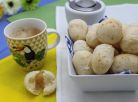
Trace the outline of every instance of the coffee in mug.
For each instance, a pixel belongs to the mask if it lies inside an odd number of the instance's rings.
[[[10,33],[12,34],[8,35],[15,38],[25,38],[33,36],[40,33],[42,31],[40,29],[32,27],[28,28],[19,28],[16,30]]]

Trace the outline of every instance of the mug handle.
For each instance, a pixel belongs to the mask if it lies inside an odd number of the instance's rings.
[[[52,44],[48,45],[48,50],[49,50],[56,47],[59,43],[60,41],[60,36],[58,32],[54,29],[50,28],[47,29],[47,34],[50,35],[54,33],[58,36],[57,37],[56,41]]]

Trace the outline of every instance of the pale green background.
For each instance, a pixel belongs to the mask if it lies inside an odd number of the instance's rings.
[[[23,18],[30,17],[39,18],[43,20],[47,23],[48,27],[56,28],[55,27],[55,16],[56,6],[64,6],[64,5],[67,0],[59,0],[55,2],[44,6],[43,7],[39,7],[39,8],[33,11],[29,11],[21,13],[17,15],[10,17],[8,20],[12,22],[12,21]],[[104,1],[106,5],[122,4],[125,3],[138,3],[138,0],[101,0]]]

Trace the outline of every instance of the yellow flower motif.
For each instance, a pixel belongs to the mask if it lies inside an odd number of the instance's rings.
[[[4,9],[2,3],[0,1],[0,19],[3,17],[4,13]]]

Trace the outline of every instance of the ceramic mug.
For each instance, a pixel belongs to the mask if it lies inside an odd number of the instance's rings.
[[[68,22],[68,24],[71,20],[76,19],[81,19],[85,21],[88,25],[91,25],[97,23],[103,19],[105,14],[106,6],[102,0],[96,0],[97,4],[101,5],[100,6],[100,8],[94,11],[86,12],[76,10],[70,7],[70,3],[68,2],[65,3],[65,8],[66,18]]]
[[[44,60],[46,54],[49,49],[56,47],[60,40],[60,38],[59,33],[55,32],[57,31],[53,29],[47,29],[47,24],[43,21],[39,19],[33,18],[25,18],[23,19],[17,20],[7,25],[4,30],[4,34],[7,39],[7,40],[9,47],[10,50],[12,54],[14,59],[22,68],[23,69],[27,71],[36,70],[42,68],[42,65],[43,67],[45,61]],[[23,28],[25,27],[32,27],[36,28],[40,30],[40,33],[37,34],[33,36],[24,38],[18,38],[12,37],[9,35],[17,29],[19,28]],[[54,44],[48,45],[47,35],[53,34],[53,33],[57,35],[57,38]]]

